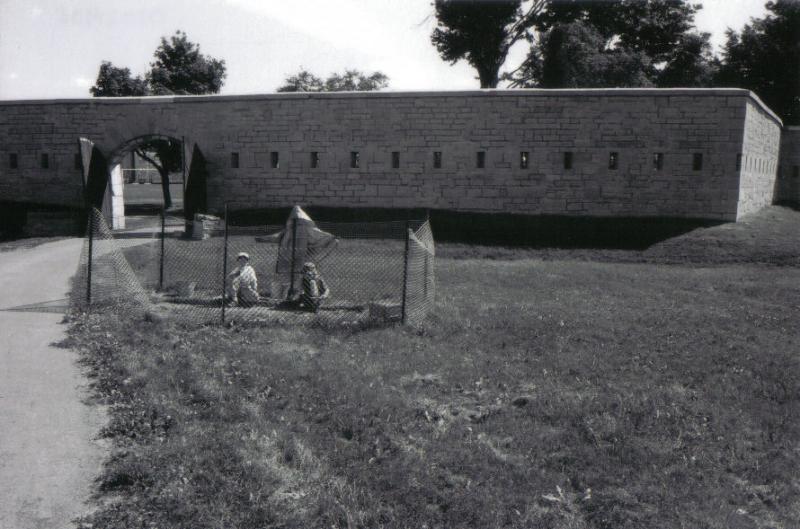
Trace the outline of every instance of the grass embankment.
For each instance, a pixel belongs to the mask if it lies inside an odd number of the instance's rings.
[[[465,258],[464,248],[442,248],[437,264],[437,307],[426,328],[416,331],[399,327],[350,333],[296,328],[197,328],[106,314],[76,321],[70,343],[82,351],[99,397],[111,405],[111,422],[104,434],[114,439],[116,449],[99,481],[100,508],[90,520],[97,527],[545,527],[562,528],[791,527],[800,517],[800,482],[797,478],[800,400],[800,266],[762,266],[762,251],[737,250],[736,265],[697,266],[704,247],[708,263],[724,263],[719,248],[742,248],[733,238],[727,243],[698,245],[691,266],[637,263],[537,259],[535,255],[494,260]],[[742,241],[768,236],[796,264],[800,243],[786,222],[798,225],[800,214],[778,210],[782,217],[742,231]],[[715,239],[713,230],[695,235]]]

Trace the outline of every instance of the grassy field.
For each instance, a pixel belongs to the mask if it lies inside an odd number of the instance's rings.
[[[394,327],[356,331],[279,327],[191,327],[161,319],[108,313],[76,318],[66,345],[80,349],[98,399],[110,405],[111,421],[102,435],[113,438],[115,448],[97,485],[97,511],[79,524],[87,528],[435,527],[612,529],[627,528],[793,528],[800,517],[800,421],[800,212],[771,208],[743,223],[700,230],[641,251],[537,250],[441,245],[437,247],[437,304],[427,324],[421,329]]]
[[[161,184],[138,184],[133,183],[124,185],[124,196],[126,205],[163,205],[163,192]],[[182,206],[183,198],[183,184],[179,182],[177,183],[170,183],[170,193],[175,206]],[[173,180],[176,176],[180,181],[180,175],[172,175]]]

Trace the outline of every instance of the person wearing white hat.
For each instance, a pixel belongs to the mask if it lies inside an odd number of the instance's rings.
[[[248,307],[258,302],[259,298],[256,273],[250,262],[249,254],[245,252],[240,252],[237,256],[237,261],[238,265],[228,276],[226,292],[226,301],[237,304],[243,307]]]

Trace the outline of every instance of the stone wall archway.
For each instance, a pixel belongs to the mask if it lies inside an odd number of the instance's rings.
[[[123,159],[144,144],[156,140],[164,140],[178,145],[183,159],[184,143],[183,138],[162,134],[154,133],[137,136],[121,143],[111,152],[108,158],[108,169],[111,200],[111,217],[113,230],[126,228],[125,190],[125,180],[123,168]],[[161,174],[161,192],[162,204],[165,197],[164,187],[168,187],[170,183],[168,175],[165,183]],[[181,171],[185,174],[185,163],[181,159]],[[180,182],[181,194],[183,191],[184,177]]]

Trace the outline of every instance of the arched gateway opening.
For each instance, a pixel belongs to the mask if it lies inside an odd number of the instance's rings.
[[[158,216],[163,209],[172,215],[182,215],[184,208],[184,193],[186,178],[184,147],[182,139],[164,135],[151,134],[134,138],[123,143],[112,152],[108,159],[108,168],[110,195],[110,215],[113,229],[134,228],[151,224],[154,217]]]

